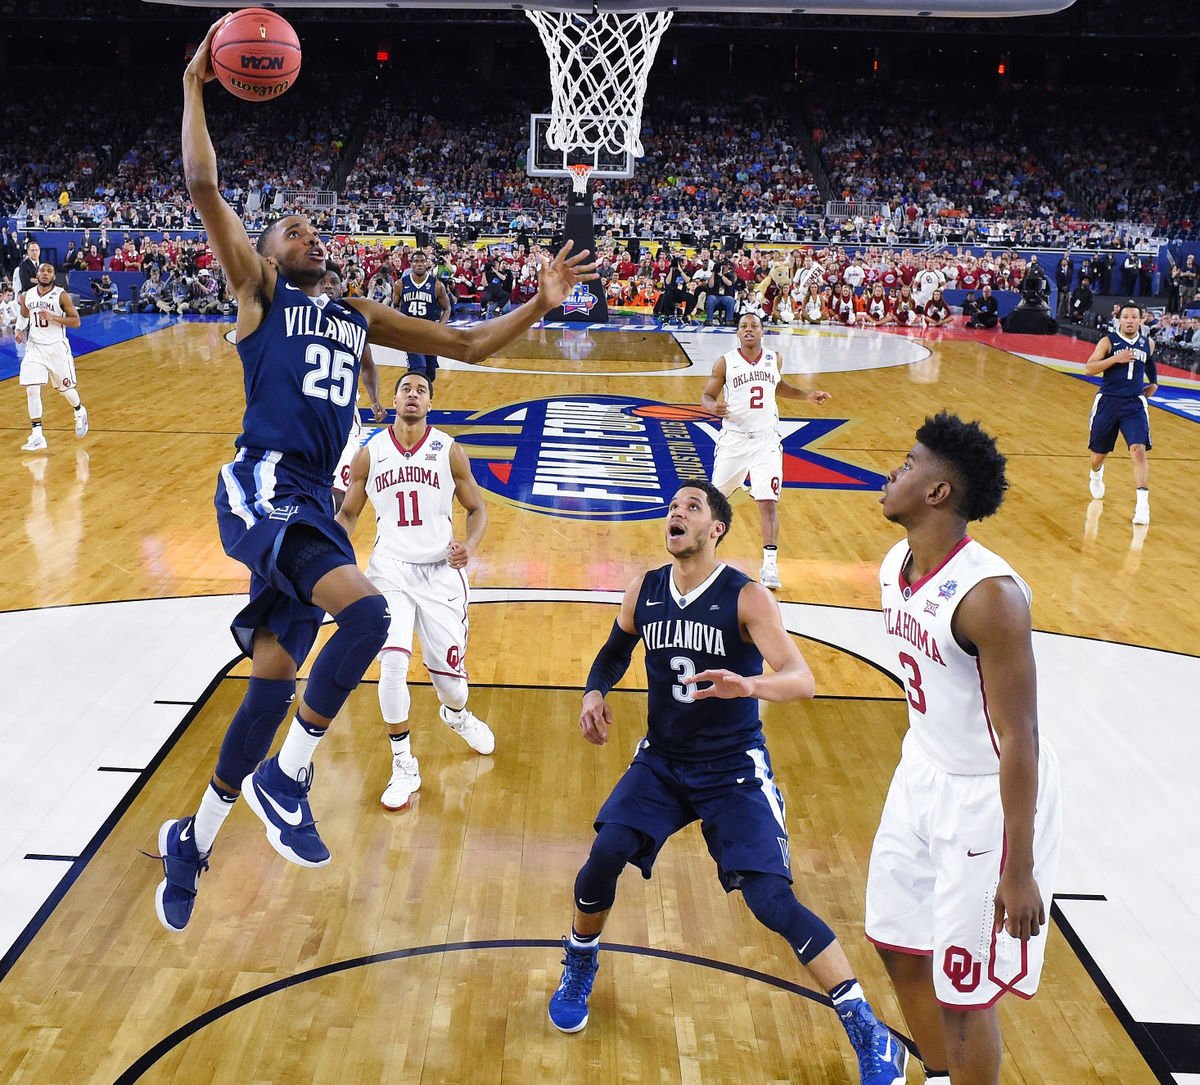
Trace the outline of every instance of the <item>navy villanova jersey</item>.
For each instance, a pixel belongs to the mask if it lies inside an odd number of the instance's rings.
[[[684,761],[703,761],[763,744],[757,699],[694,699],[695,686],[681,684],[681,679],[708,669],[727,669],[745,676],[762,674],[764,658],[753,644],[742,641],[738,616],[738,597],[749,576],[722,564],[705,583],[685,596],[683,606],[671,580],[671,564],[645,574],[635,609],[635,625],[644,645],[648,687],[648,746],[666,756]]]
[[[426,277],[424,283],[418,285],[414,283],[410,272],[404,272],[401,278],[401,295],[399,311],[405,315],[426,319],[437,320],[440,315],[440,309],[436,295],[436,277],[430,272]]]
[[[260,326],[236,346],[244,367],[246,407],[236,447],[278,453],[283,463],[331,481],[352,424],[362,357],[367,343],[367,320],[341,301],[310,297],[279,276],[273,298]]]
[[[1151,357],[1151,341],[1148,336],[1138,334],[1134,339],[1128,340],[1115,331],[1109,331],[1108,337],[1112,346],[1111,355],[1126,349],[1133,351],[1134,360],[1124,365],[1114,365],[1104,370],[1101,376],[1100,393],[1133,400],[1142,395],[1146,382],[1157,383],[1156,367]]]

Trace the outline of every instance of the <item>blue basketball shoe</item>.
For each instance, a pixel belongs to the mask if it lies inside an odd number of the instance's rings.
[[[156,892],[156,913],[161,924],[170,931],[181,931],[188,925],[194,906],[200,874],[209,868],[208,860],[210,852],[200,856],[194,837],[194,817],[166,821],[160,828],[158,844],[165,875]]]
[[[907,1048],[886,1026],[879,1022],[865,999],[848,999],[834,1006],[858,1058],[861,1085],[904,1085],[909,1055]]]
[[[292,779],[279,768],[277,755],[262,762],[254,772],[247,775],[242,782],[242,793],[248,805],[265,825],[268,841],[277,852],[290,862],[306,867],[320,867],[330,863],[330,853],[318,834],[307,798],[313,779],[312,766],[305,770],[300,780]]]
[[[565,954],[562,962],[564,967],[559,987],[549,1001],[549,1016],[552,1023],[557,1029],[565,1033],[574,1033],[582,1030],[589,1020],[588,1002],[598,967],[598,947],[589,950],[574,948],[564,936],[563,943]]]

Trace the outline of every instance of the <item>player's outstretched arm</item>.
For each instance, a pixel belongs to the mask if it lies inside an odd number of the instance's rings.
[[[585,263],[589,254],[587,250],[571,256],[572,243],[568,241],[553,260],[542,258],[538,295],[523,305],[503,315],[468,328],[458,328],[436,322],[405,316],[383,306],[358,297],[346,300],[369,321],[369,341],[397,349],[419,353],[438,354],[474,364],[483,361],[516,338],[569,296],[576,283],[598,279],[594,263]]]
[[[635,619],[635,609],[644,576],[640,574],[626,589],[619,612],[607,640],[598,653],[589,672],[582,703],[579,724],[582,735],[590,743],[604,746],[608,737],[608,729],[612,721],[612,712],[606,700],[607,693],[623,677],[630,663],[633,649],[639,639]]]
[[[798,388],[780,380],[776,388],[777,395],[783,398],[804,400],[821,406],[832,398],[831,393],[819,390],[809,391]]]
[[[1037,933],[1046,921],[1044,904],[1033,876],[1033,837],[1038,785],[1038,730],[1036,700],[1036,671],[1032,647],[1030,611],[1024,593],[1011,577],[999,577],[980,582],[964,597],[955,614],[954,631],[957,640],[975,648],[987,698],[988,714],[999,743],[1000,785],[1007,853],[995,900],[997,930],[1002,922],[1011,936],[1024,940]]]
[[[228,16],[224,16],[211,26],[184,73],[183,82],[184,103],[182,133],[182,159],[185,182],[190,196],[201,218],[214,254],[225,271],[228,283],[241,300],[253,293],[266,293],[268,272],[274,273],[253,249],[240,217],[220,196],[216,155],[207,127],[203,98],[205,84],[215,78],[212,67],[210,49],[213,36]]]
[[[367,499],[366,484],[370,461],[370,454],[364,446],[355,455],[351,463],[350,480],[340,508],[336,515],[336,520],[351,538]]]
[[[696,685],[695,694],[696,699],[749,697],[778,702],[812,698],[815,693],[815,681],[810,668],[791,637],[783,626],[778,605],[773,596],[757,582],[749,582],[740,590],[738,607],[740,624],[762,655],[771,672],[755,676],[742,676],[727,670],[708,670],[683,678],[682,682]],[[712,683],[703,689],[696,683]]]

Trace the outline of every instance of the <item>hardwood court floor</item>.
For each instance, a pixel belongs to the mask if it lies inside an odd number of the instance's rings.
[[[154,850],[158,825],[190,809],[208,777],[226,722],[244,691],[245,664],[232,669],[135,789],[114,825],[0,985],[0,1080],[44,1085],[121,1082],[378,1082],[827,1083],[857,1080],[834,1015],[788,985],[808,985],[788,951],[717,885],[698,830],[687,830],[665,850],[652,881],[624,875],[586,1032],[562,1037],[546,1021],[545,1002],[556,983],[573,877],[591,841],[591,818],[625,764],[644,723],[643,675],[637,663],[612,701],[618,719],[610,745],[596,750],[577,736],[578,690],[614,610],[589,598],[476,603],[472,611],[472,708],[497,731],[497,754],[479,758],[437,722],[432,689],[414,686],[414,744],[425,782],[412,809],[390,815],[377,805],[389,764],[373,684],[357,690],[319,754],[314,806],[335,862],[316,872],[288,866],[267,847],[256,819],[239,807],[222,834],[188,931],[169,936],[154,919],[152,895],[161,870],[137,852]],[[976,532],[1032,582],[1039,630],[1170,650],[1195,648],[1200,630],[1184,586],[1196,582],[1199,515],[1190,497],[1200,455],[1199,429],[1185,419],[1154,412],[1153,527],[1139,541],[1128,525],[1132,496],[1127,457],[1113,456],[1105,508],[1088,510],[1084,448],[1089,386],[988,345],[943,338],[922,365],[789,378],[835,394],[821,414],[849,420],[820,441],[820,453],[878,473],[900,463],[924,414],[946,406],[986,422],[1010,457],[1011,493],[1003,511]],[[211,503],[213,482],[239,424],[241,374],[218,325],[187,323],[82,358],[79,378],[95,431],[76,444],[62,404],[46,396],[50,449],[46,457],[0,460],[0,497],[12,512],[0,529],[9,574],[0,582],[0,610],[244,591],[245,577],[217,546]],[[763,706],[767,737],[787,805],[798,894],[833,925],[882,1015],[901,1021],[881,968],[860,934],[866,857],[906,720],[895,684],[865,662],[826,644],[802,640],[821,693],[811,705]],[[553,333],[541,331],[497,360],[493,370],[443,373],[434,407],[479,412],[550,396],[627,395],[694,405],[704,384],[671,336],[595,331],[591,349],[553,372]],[[1152,1083],[1156,1079],[1066,939],[1053,932],[1041,994],[1031,1004],[1005,1000],[1005,1084]],[[636,572],[664,560],[661,519],[601,522],[540,515],[488,492],[490,528],[470,575],[477,590],[620,591]],[[877,561],[897,536],[868,491],[788,489],[781,502],[783,599],[848,612],[878,608]],[[743,501],[723,558],[756,573],[759,538],[752,506]],[[15,448],[24,436],[23,401],[10,381],[0,399],[0,438]],[[366,526],[354,540],[364,558],[372,538]]]

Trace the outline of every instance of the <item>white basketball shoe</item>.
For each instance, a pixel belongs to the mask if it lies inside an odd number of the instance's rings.
[[[387,787],[381,797],[381,803],[386,809],[397,810],[404,808],[409,802],[412,795],[418,791],[421,785],[418,759],[411,754],[398,754],[393,757],[393,768],[391,778]]]
[[[481,754],[489,755],[494,751],[495,741],[493,733],[485,723],[465,708],[459,713],[452,713],[445,704],[439,707],[439,716],[445,724],[460,735],[472,749]],[[462,716],[457,721],[454,716]]]

